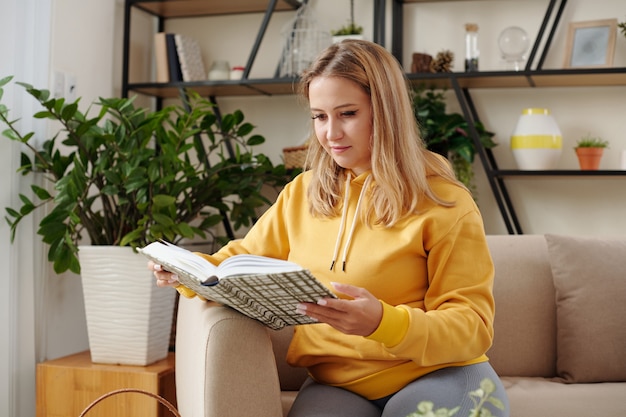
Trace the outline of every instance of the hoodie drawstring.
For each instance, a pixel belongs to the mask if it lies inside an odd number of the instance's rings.
[[[351,174],[349,172],[346,179],[345,187],[344,202],[342,211],[342,215],[331,264],[330,269],[332,271],[336,262],[339,250],[339,246],[345,227],[347,212],[347,208],[349,204]],[[352,224],[349,232],[348,237],[343,249],[342,262],[342,271],[345,271],[347,255],[355,229],[358,218],[361,203],[365,194],[372,176],[370,174],[366,179],[361,190],[356,206]]]

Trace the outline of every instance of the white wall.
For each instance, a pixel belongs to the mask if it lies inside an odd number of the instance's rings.
[[[75,276],[55,276],[41,259],[42,254],[31,223],[22,228],[17,245],[8,246],[8,226],[4,221],[0,223],[0,264],[8,266],[0,279],[0,414],[21,417],[34,416],[34,362],[69,354],[87,348],[80,282]],[[17,46],[7,42],[0,44],[0,55],[15,60],[0,60],[0,75],[15,74],[39,87],[46,87],[56,70],[74,76],[78,95],[85,106],[99,96],[119,95],[121,82],[122,0],[1,0],[3,11],[0,15],[0,33],[3,39],[18,39]],[[619,151],[626,148],[626,112],[625,87],[482,90],[472,93],[482,120],[495,132],[500,144],[494,151],[503,169],[515,166],[506,142],[521,109],[530,106],[550,107],[564,134],[565,142],[560,168],[577,168],[571,147],[578,138],[588,132],[602,136],[612,142],[601,168],[617,168]],[[506,181],[526,233],[621,234],[626,233],[626,220],[622,207],[626,206],[626,178],[570,179],[555,178],[513,179]],[[480,24],[481,70],[496,69],[502,66],[494,39],[504,27],[516,24],[535,34],[547,0],[500,0],[406,5],[405,64],[413,51],[435,54],[442,49],[450,49],[462,58],[464,22],[471,21]],[[282,148],[300,143],[307,131],[308,117],[304,106],[293,96],[220,98],[223,112],[240,108],[269,142],[261,149],[279,163]],[[171,21],[167,28],[197,37],[202,45],[207,68],[214,59],[228,59],[232,65],[244,63],[260,22],[260,15],[235,16]],[[570,0],[546,64],[547,68],[561,68],[567,22],[615,17],[625,20],[622,0],[602,0],[597,2]],[[152,20],[143,13],[134,13],[131,52],[133,56],[132,76],[134,81],[149,79],[152,71]],[[277,65],[282,39],[280,32],[295,14],[288,12],[275,15],[252,72],[252,77],[271,77]],[[2,207],[16,203],[18,190],[29,190],[16,174],[18,148],[0,139],[0,202]],[[348,17],[348,1],[310,0],[319,24],[329,29],[342,25]],[[480,166],[476,165],[479,184],[479,203],[484,215],[488,233],[506,233]],[[356,9],[357,21],[364,26],[366,38],[372,38],[372,0],[358,0]],[[626,39],[620,35],[616,44],[615,66],[626,66]],[[25,105],[17,90],[4,94],[18,111]],[[21,115],[32,114],[32,104],[27,104]],[[25,116],[24,125],[33,122]],[[589,190],[591,197],[581,197]]]

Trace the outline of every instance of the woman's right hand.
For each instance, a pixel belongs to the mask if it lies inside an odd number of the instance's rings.
[[[177,275],[165,270],[160,264],[157,264],[152,261],[148,261],[148,267],[153,273],[156,279],[156,285],[159,287],[177,287],[180,285]]]

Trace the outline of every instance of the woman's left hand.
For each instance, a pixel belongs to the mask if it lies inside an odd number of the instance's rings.
[[[336,291],[352,298],[353,299],[339,299],[325,298],[320,300],[317,304],[313,303],[299,303],[297,310],[300,314],[306,315],[322,323],[326,323],[345,334],[367,336],[373,333],[379,325],[382,318],[383,308],[380,301],[364,288],[354,286],[346,284],[335,283],[331,283],[333,287]]]

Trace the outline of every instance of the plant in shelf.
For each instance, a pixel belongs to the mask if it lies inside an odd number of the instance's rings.
[[[473,162],[477,151],[473,140],[469,132],[469,125],[463,116],[458,113],[447,113],[443,89],[438,91],[433,88],[428,88],[422,86],[414,88],[413,101],[415,116],[420,128],[421,133],[428,149],[447,157],[451,162],[458,179],[475,193]],[[497,144],[492,140],[494,133],[486,130],[482,123],[478,122],[475,125],[481,144],[486,148],[493,148]]]
[[[347,25],[343,26],[336,30],[330,31],[333,37],[333,41],[336,42],[349,38],[362,38],[363,27],[355,23],[354,10],[354,0],[350,0],[350,19]]]
[[[37,232],[48,247],[48,258],[57,274],[68,270],[81,274],[92,357],[97,362],[146,365],[167,355],[175,292],[158,291],[146,267],[146,259],[132,250],[158,239],[177,242],[184,238],[204,237],[207,230],[228,218],[235,228],[251,224],[256,215],[255,210],[267,202],[260,191],[265,183],[279,185],[286,181],[284,166],[274,166],[266,156],[254,153],[251,148],[263,142],[263,137],[252,134],[253,128],[240,111],[225,115],[220,122],[213,111],[213,104],[195,95],[190,97],[187,110],[181,106],[171,106],[155,111],[135,107],[132,98],[101,98],[84,113],[79,110],[79,99],[73,102],[52,98],[48,90],[40,90],[18,82],[42,106],[33,118],[53,120],[60,128],[50,139],[38,142],[33,133],[20,133],[17,120],[10,119],[9,109],[0,102],[0,121],[8,128],[3,131],[4,137],[21,143],[24,148],[19,172],[35,179],[31,188],[34,197],[20,195],[21,205],[15,208],[7,207],[5,217],[10,226],[12,241],[20,223],[38,209],[48,210],[39,222]],[[169,322],[167,316],[151,320],[166,326],[167,332],[163,346],[155,353],[142,354],[135,345],[129,348],[134,357],[127,360],[114,356],[136,331],[132,330],[116,342],[109,333],[101,339],[117,352],[112,357],[96,348],[90,325],[92,311],[115,312],[136,318],[151,310],[167,312],[170,305]],[[92,309],[87,299],[91,294],[102,297],[104,293],[112,294],[117,289],[123,294],[112,295],[109,307]],[[131,270],[135,270],[120,278],[96,278],[96,285],[86,281],[90,272],[107,272],[111,275]],[[0,79],[0,99],[4,88],[13,77]],[[147,337],[141,336],[153,345],[152,329]],[[106,259],[94,258],[102,251],[106,251]],[[226,152],[228,146],[234,146],[233,157]],[[143,308],[141,312],[129,313],[133,307]],[[112,325],[118,326],[118,319],[108,319]],[[39,178],[49,185],[36,185]],[[111,258],[120,254],[119,263]],[[150,296],[158,298],[151,305]]]
[[[604,148],[608,148],[609,142],[598,137],[592,137],[589,133],[586,136],[577,141],[575,149],[581,170],[598,170],[603,154]]]
[[[626,21],[625,21],[623,22],[618,23],[618,28],[619,28],[623,36],[626,37]]]

